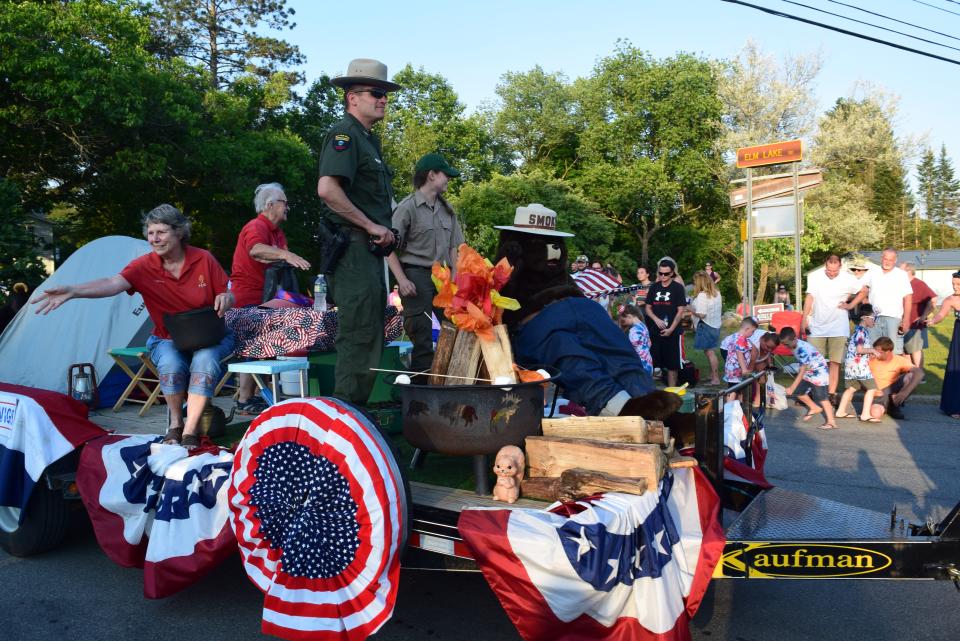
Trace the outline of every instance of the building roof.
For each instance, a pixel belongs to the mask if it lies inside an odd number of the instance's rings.
[[[938,269],[949,270],[960,270],[960,247],[950,249],[929,250],[919,249],[908,249],[898,250],[898,263],[913,262],[919,270],[934,270]],[[860,252],[872,262],[879,264],[882,251]]]

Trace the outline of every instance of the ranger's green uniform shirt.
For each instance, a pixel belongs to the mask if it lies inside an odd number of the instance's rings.
[[[372,221],[386,227],[390,228],[393,203],[392,173],[382,158],[380,142],[376,135],[365,129],[361,123],[351,114],[347,114],[335,124],[326,135],[322,148],[319,169],[319,176],[333,176],[342,178],[341,187],[350,201]],[[336,224],[350,227],[349,223],[324,205],[323,210],[325,216]]]

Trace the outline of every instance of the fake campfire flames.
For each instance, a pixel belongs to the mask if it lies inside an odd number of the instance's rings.
[[[504,309],[519,310],[519,303],[514,299],[500,295],[500,291],[510,278],[513,268],[505,258],[494,265],[466,244],[460,244],[455,274],[447,267],[435,262],[432,268],[432,278],[438,292],[433,301],[434,306],[444,310],[444,316],[452,322],[442,324],[429,380],[431,384],[439,385],[444,384],[454,385],[475,382],[489,382],[500,385],[541,380],[545,377],[535,372],[526,372],[515,366],[506,327],[501,323]]]
[[[586,417],[542,420],[542,436],[526,436],[523,450],[513,445],[504,446],[497,454],[494,470],[497,480],[493,493],[493,499],[513,503],[521,496],[546,500],[574,500],[605,491],[641,494],[647,490],[655,491],[667,468],[695,466],[695,460],[677,456],[668,428],[660,421],[648,421],[635,417]],[[514,365],[509,338],[502,318],[503,310],[520,308],[516,300],[500,295],[514,268],[504,259],[494,265],[464,243],[460,246],[456,272],[435,263],[431,272],[438,293],[433,302],[450,322],[443,322],[428,382],[436,386],[475,384],[502,395],[504,410],[491,418],[488,428],[496,432],[508,431],[512,416],[509,412],[510,385],[549,379],[547,372],[526,370]]]

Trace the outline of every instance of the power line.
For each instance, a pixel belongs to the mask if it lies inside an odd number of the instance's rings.
[[[948,13],[955,15],[960,16],[960,13],[955,12],[929,3],[921,0],[913,0],[914,2],[936,9]]]
[[[946,37],[955,40],[960,40],[960,38],[944,33],[917,25],[878,13],[836,0],[826,0],[829,2],[847,7],[869,14],[925,31]],[[948,0],[956,2],[958,0]]]
[[[960,61],[952,59],[928,52],[916,49],[849,30],[804,18],[769,8],[756,5],[740,0],[720,0],[723,2],[737,4],[752,8],[769,14],[793,20],[816,26],[891,47],[954,64],[960,65]]]
[[[950,49],[960,52],[960,48],[955,47],[910,34],[846,16],[792,0],[780,0],[783,2],[815,11],[878,29],[917,40],[923,42]]]

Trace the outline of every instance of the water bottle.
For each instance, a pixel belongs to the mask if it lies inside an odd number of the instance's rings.
[[[323,312],[327,311],[327,303],[326,299],[328,288],[327,283],[323,274],[317,274],[314,284],[314,303],[313,308],[317,311]]]

